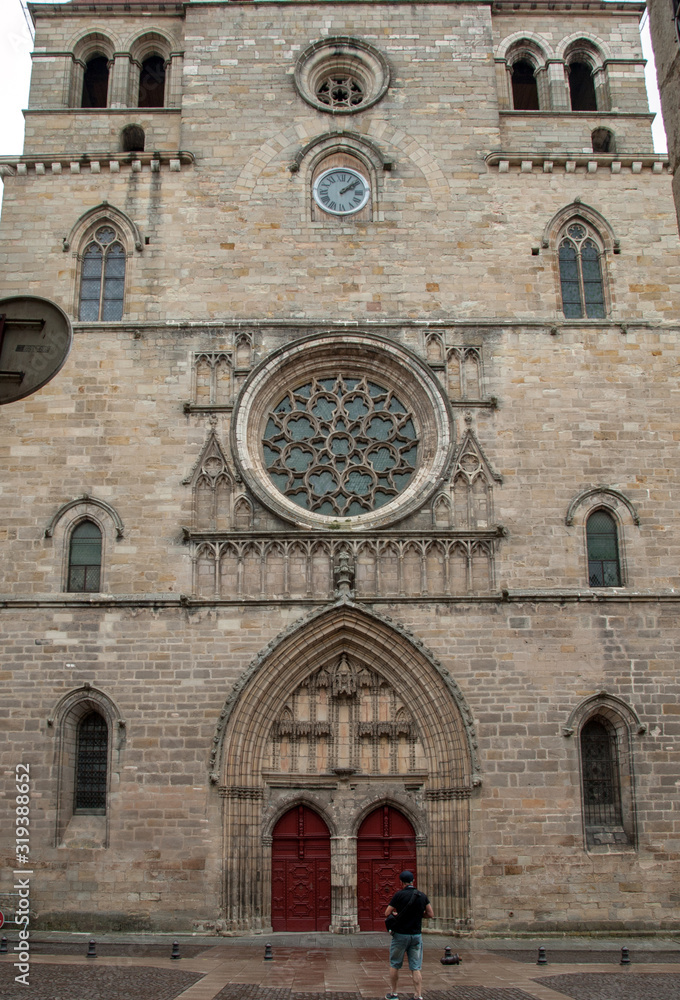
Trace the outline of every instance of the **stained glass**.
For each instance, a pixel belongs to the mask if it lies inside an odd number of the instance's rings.
[[[393,391],[365,378],[348,377],[342,374],[312,380],[285,394],[268,414],[263,443],[264,461],[272,482],[297,505],[327,516],[354,516],[383,506],[402,492],[413,478],[418,455],[418,439],[412,415]]]

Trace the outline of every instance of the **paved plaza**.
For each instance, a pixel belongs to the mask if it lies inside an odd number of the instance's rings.
[[[162,935],[99,935],[96,946],[97,958],[87,958],[88,934],[37,934],[32,942],[29,989],[15,982],[12,953],[13,933],[9,930],[9,952],[0,956],[0,996],[5,1000],[225,1000],[377,1000],[387,992],[387,935],[375,933],[344,937],[327,934],[272,934],[265,940],[272,944],[273,960],[264,961],[264,937],[218,938],[179,937],[181,960],[170,959],[173,938]],[[424,1000],[676,1000],[680,1000],[680,940],[628,940],[631,965],[620,965],[622,941],[474,941],[425,936]],[[440,965],[446,944],[462,956],[460,966]],[[407,970],[400,976],[400,998],[412,997]],[[544,943],[549,964],[537,966],[538,944]]]

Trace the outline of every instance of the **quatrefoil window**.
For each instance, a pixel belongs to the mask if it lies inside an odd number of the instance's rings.
[[[378,509],[400,494],[411,481],[416,470],[418,443],[413,416],[393,391],[367,378],[352,377],[341,373],[335,376],[311,380],[286,393],[269,413],[263,440],[265,465],[272,482],[293,502],[304,509],[328,516],[353,516]]]

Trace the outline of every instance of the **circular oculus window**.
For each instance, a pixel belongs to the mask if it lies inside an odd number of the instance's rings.
[[[403,517],[422,506],[445,472],[452,452],[451,415],[447,399],[430,371],[417,356],[378,337],[357,334],[340,336],[331,334],[302,340],[273,354],[248,378],[236,407],[232,428],[232,445],[242,476],[259,500],[276,514],[305,528],[343,524],[358,528],[374,528]]]
[[[390,83],[390,72],[386,59],[377,49],[362,40],[349,37],[336,37],[317,42],[303,52],[296,65],[294,78],[297,89],[303,99],[318,110],[334,114],[349,114],[364,110],[377,102],[385,93]]]

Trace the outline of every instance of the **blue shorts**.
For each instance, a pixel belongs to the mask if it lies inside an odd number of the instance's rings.
[[[393,932],[390,948],[390,966],[399,970],[402,966],[404,954],[407,954],[409,969],[412,971],[420,970],[422,965],[422,952],[423,950],[421,934],[405,934]]]

